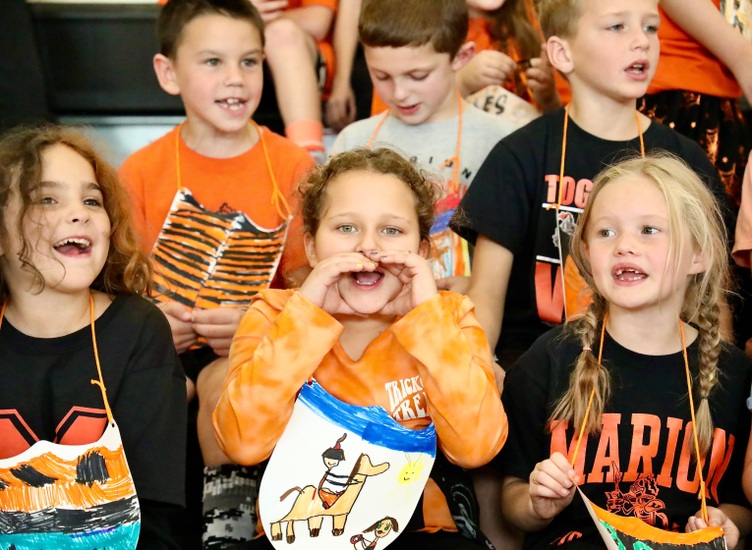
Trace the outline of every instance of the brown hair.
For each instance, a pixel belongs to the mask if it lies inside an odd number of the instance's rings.
[[[542,31],[546,39],[552,36],[557,36],[561,38],[573,38],[576,34],[579,20],[582,15],[582,0],[536,0],[536,5],[539,19]]]
[[[542,40],[541,35],[532,22],[535,17],[535,12],[531,4],[531,0],[506,0],[501,7],[485,13],[485,17],[490,23],[490,34],[493,39],[503,44],[514,43],[518,46],[518,52],[521,60],[540,56]],[[509,48],[503,48],[503,52]]]
[[[13,233],[20,235],[23,243],[19,258],[23,266],[33,274],[36,288],[41,292],[44,288],[44,278],[30,260],[32,248],[24,231],[24,221],[33,202],[33,194],[41,185],[43,155],[49,147],[60,144],[71,148],[88,162],[92,167],[103,197],[104,208],[108,215],[111,224],[110,245],[104,267],[91,286],[106,293],[149,294],[151,290],[151,280],[152,270],[148,259],[138,246],[137,237],[131,223],[131,208],[130,197],[120,182],[114,168],[102,159],[84,135],[78,130],[57,125],[19,128],[7,133],[0,142],[0,219],[4,214],[13,192],[17,192],[22,203],[14,228],[2,227],[2,242],[6,243]],[[8,297],[8,287],[0,271],[0,300]]]
[[[185,27],[196,18],[206,15],[221,15],[236,19],[245,20],[258,29],[263,47],[265,43],[263,20],[254,5],[248,0],[169,0],[161,9],[157,22],[156,30],[160,53],[171,59],[175,58]]]
[[[663,195],[668,210],[670,242],[667,267],[672,260],[676,269],[681,261],[681,252],[686,246],[684,228],[688,230],[690,243],[694,250],[702,252],[707,263],[705,272],[690,275],[680,316],[683,321],[695,324],[699,330],[700,371],[693,388],[696,408],[697,430],[701,453],[705,454],[712,444],[713,422],[707,399],[718,382],[718,359],[722,346],[719,328],[720,305],[728,288],[728,266],[725,228],[717,201],[695,172],[679,159],[667,153],[624,161],[607,168],[596,177],[585,209],[578,221],[571,243],[571,254],[579,270],[592,291],[594,300],[584,316],[569,326],[579,336],[583,349],[571,374],[569,389],[558,401],[550,420],[570,419],[577,428],[583,423],[590,394],[595,387],[595,398],[586,422],[587,433],[594,433],[600,430],[601,418],[609,393],[609,373],[597,362],[597,341],[608,304],[595,286],[590,263],[586,252],[588,228],[593,207],[601,190],[611,183],[627,178],[644,178],[654,183]]]
[[[416,163],[408,160],[394,150],[387,148],[368,149],[362,148],[341,153],[331,158],[327,164],[313,169],[299,185],[298,189],[305,232],[315,236],[327,201],[326,191],[330,182],[340,175],[352,171],[368,171],[395,176],[409,187],[413,194],[421,241],[428,242],[431,226],[433,222],[435,204],[440,195],[440,188],[434,179],[424,170],[417,167]]]
[[[447,53],[453,59],[467,38],[469,20],[466,0],[364,0],[361,9],[358,28],[360,40],[365,46],[376,47],[419,47],[429,43],[437,53]]]

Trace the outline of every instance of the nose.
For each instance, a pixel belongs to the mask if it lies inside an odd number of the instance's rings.
[[[404,100],[408,97],[409,93],[404,83],[399,80],[395,80],[392,87],[392,93],[395,101],[400,102]]]
[[[637,249],[635,240],[633,236],[629,233],[620,233],[617,237],[615,249],[615,253],[620,256],[629,255],[633,255],[637,253]]]
[[[361,252],[367,252],[373,250],[379,250],[380,248],[378,239],[374,232],[375,231],[364,231],[360,234],[361,236],[356,248],[356,251]]]
[[[642,26],[638,26],[633,35],[633,47],[637,49],[642,49],[646,50],[650,45],[650,39],[647,32]]]
[[[84,204],[75,201],[69,209],[67,216],[68,220],[72,223],[88,223],[90,220],[90,214],[88,210]]]
[[[228,63],[226,67],[224,82],[225,86],[236,86],[241,85],[243,81],[242,76],[242,72],[240,67],[234,64]]]

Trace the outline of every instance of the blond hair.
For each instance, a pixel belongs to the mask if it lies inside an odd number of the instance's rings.
[[[546,40],[552,36],[557,36],[561,38],[570,38],[576,35],[579,20],[582,15],[582,0],[536,0],[536,7],[541,28]]]
[[[571,256],[593,293],[593,301],[584,316],[570,325],[583,347],[570,378],[569,388],[556,404],[550,420],[571,419],[576,427],[585,423],[588,434],[600,431],[601,417],[610,392],[609,372],[599,365],[596,356],[599,333],[608,305],[594,283],[591,266],[586,252],[588,228],[593,207],[600,192],[610,183],[628,178],[643,178],[654,183],[663,195],[668,210],[670,243],[666,270],[672,261],[675,271],[682,260],[681,253],[689,243],[694,250],[702,252],[707,265],[704,272],[690,275],[680,316],[682,321],[694,323],[699,333],[700,364],[699,375],[693,383],[693,394],[696,398],[696,427],[702,456],[711,447],[714,427],[707,399],[718,382],[718,359],[722,345],[719,326],[720,306],[728,287],[729,280],[725,229],[719,205],[707,187],[681,159],[665,154],[627,160],[607,168],[596,177],[585,210],[579,219],[571,243]],[[590,412],[585,419],[588,400],[595,387],[595,395]]]

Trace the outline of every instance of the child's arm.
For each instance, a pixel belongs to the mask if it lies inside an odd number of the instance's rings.
[[[254,465],[269,457],[287,425],[300,387],[310,378],[325,356],[338,340],[343,328],[337,321],[299,293],[294,293],[280,310],[266,301],[267,296],[281,300],[282,291],[261,291],[241,321],[230,352],[230,364],[222,395],[214,412],[213,420],[218,443],[223,452],[234,461],[243,465]]]
[[[331,92],[326,104],[326,120],[328,125],[338,131],[355,120],[356,108],[354,93],[351,85],[352,69],[358,42],[358,21],[361,5],[361,0],[347,0],[340,5],[335,18],[333,37],[333,46],[336,63]]]
[[[735,29],[733,29],[713,3],[709,0],[661,0],[660,5],[669,17],[687,33],[713,53],[721,62],[729,68],[734,75],[748,101],[752,101],[752,44]]]
[[[752,162],[748,162],[747,167],[745,170],[742,185],[741,202],[735,228],[735,235],[733,251],[733,256],[736,263],[741,266],[750,268],[752,265]],[[750,156],[752,159],[752,152]]]
[[[425,301],[391,326],[390,330],[398,341],[417,361],[416,366],[426,394],[428,412],[435,424],[440,448],[451,461],[463,467],[470,468],[484,465],[497,454],[507,437],[507,420],[499,395],[493,372],[493,361],[485,335],[473,312],[473,305],[466,297],[452,293],[443,293]]]
[[[520,530],[527,532],[539,531],[547,526],[555,516],[570,504],[576,491],[577,476],[565,456],[557,452],[547,459],[537,464],[527,481],[509,476],[504,479],[502,490],[502,508],[505,518]]]
[[[482,235],[478,235],[475,248],[470,284],[467,294],[476,306],[476,315],[488,338],[491,349],[495,349],[501,333],[506,295],[514,257],[511,251]]]
[[[317,41],[324,40],[329,32],[331,28],[334,18],[334,11],[330,8],[324,5],[309,5],[283,11],[281,17],[287,19],[294,21]]]

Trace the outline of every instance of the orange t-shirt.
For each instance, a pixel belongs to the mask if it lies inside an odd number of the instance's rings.
[[[742,92],[733,75],[711,52],[686,33],[660,9],[661,22],[658,33],[661,51],[656,73],[647,92],[652,94],[668,90],[685,90],[725,98],[738,98]],[[708,0],[713,2],[716,7],[720,9],[720,0]],[[730,26],[727,32],[739,32]]]
[[[273,185],[260,142],[246,152],[236,157],[221,159],[206,157],[190,149],[179,138],[180,170],[182,183],[206,209],[215,212],[228,209],[245,213],[256,225],[270,229],[278,226],[283,220],[272,202]],[[135,224],[141,235],[143,251],[150,253],[161,230],[177,191],[176,142],[178,138],[179,126],[167,134],[128,157],[120,168],[120,177],[129,189],[134,204],[133,215]],[[261,131],[266,144],[271,167],[279,189],[284,196],[294,217],[288,232],[280,270],[283,275],[308,264],[303,245],[302,225],[294,192],[301,177],[314,165],[307,152],[290,141],[262,127]]]
[[[493,360],[486,337],[474,314],[474,306],[467,297],[451,292],[441,292],[394,322],[370,343],[357,361],[349,358],[339,341],[344,328],[338,321],[299,293],[289,290],[264,290],[257,294],[239,326],[230,351],[230,366],[222,395],[213,416],[216,435],[221,448],[235,462],[245,465],[257,464],[270,456],[291,417],[296,396],[302,385],[312,377],[330,394],[341,401],[358,406],[380,406],[402,425],[412,429],[423,429],[433,420],[439,447],[450,461],[462,467],[471,468],[486,464],[497,454],[507,437],[507,421],[492,371]],[[444,496],[434,481],[429,480],[424,493],[423,514],[426,529],[456,530]],[[391,387],[418,378],[420,383],[409,383],[411,393],[397,401],[389,391]]]

